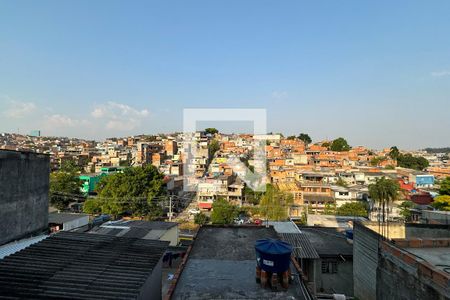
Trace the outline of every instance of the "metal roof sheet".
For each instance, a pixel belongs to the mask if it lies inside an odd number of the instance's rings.
[[[289,243],[293,246],[293,254],[298,258],[313,259],[317,259],[321,258],[311,243],[306,235],[302,233],[280,233],[283,240]]]
[[[19,252],[0,260],[0,298],[45,299],[136,299],[140,293],[142,287],[159,261],[168,245],[168,242],[127,238],[95,234],[67,232],[59,232]]]
[[[48,237],[48,235],[39,235],[41,236],[37,236],[19,240],[0,246],[0,259],[2,259],[7,256],[15,253],[19,251]]]

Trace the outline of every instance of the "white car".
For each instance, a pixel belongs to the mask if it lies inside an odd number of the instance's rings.
[[[238,225],[240,225],[244,224],[244,220],[240,219],[234,219],[234,223]]]
[[[200,210],[196,209],[191,209],[187,211],[191,214],[199,214],[200,212]]]

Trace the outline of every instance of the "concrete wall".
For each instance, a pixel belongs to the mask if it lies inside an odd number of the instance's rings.
[[[376,222],[364,222],[364,225],[368,228],[380,234],[384,232],[388,232],[388,237],[391,238],[405,238],[406,234],[405,223],[401,222],[389,222],[389,224],[381,224],[381,226]]]
[[[63,230],[66,231],[84,226],[88,225],[89,221],[89,215],[86,215],[74,220],[66,222],[63,225]]]
[[[137,299],[162,299],[162,257],[161,257],[158,263],[154,268],[152,271],[151,277],[150,275],[145,282]]]
[[[395,300],[410,299],[434,299],[439,300],[450,299],[450,290],[448,276],[445,272],[438,271],[426,262],[418,261],[415,256],[392,245],[387,242],[382,242],[381,247],[378,270],[377,271],[377,299],[391,299]]]
[[[48,202],[49,180],[49,157],[46,155],[22,152],[0,150],[0,245],[16,239],[21,238],[30,234],[44,230],[48,227]]]
[[[353,261],[354,295],[357,299],[375,300],[377,299],[376,294],[376,287],[378,260],[378,235],[357,222],[354,224]]]
[[[340,294],[344,294],[347,296],[353,296],[354,291],[353,282],[353,262],[350,258],[343,262],[340,258],[336,258],[337,264],[337,273],[332,274],[328,273],[322,273],[321,267],[322,259],[314,261],[315,274],[315,284],[317,293],[325,293],[332,294],[336,293]]]
[[[428,238],[426,239],[435,238],[450,238],[450,225],[432,224],[406,224],[405,229],[405,238],[409,239],[410,238]]]

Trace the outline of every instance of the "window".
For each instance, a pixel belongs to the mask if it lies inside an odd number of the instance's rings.
[[[322,273],[328,273],[332,274],[337,273],[337,261],[330,261],[326,260],[328,261],[322,261],[321,270],[322,268]]]

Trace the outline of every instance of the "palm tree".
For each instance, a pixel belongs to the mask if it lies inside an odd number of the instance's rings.
[[[383,177],[376,180],[375,184],[369,184],[369,192],[370,196],[378,205],[378,210],[381,206],[382,210],[382,217],[381,221],[378,213],[379,230],[382,221],[383,225],[383,229],[384,231],[384,226],[388,220],[389,214],[389,208],[392,203],[397,197],[399,189],[399,185],[396,181]],[[385,232],[388,237],[388,230]],[[381,235],[385,236],[382,232]],[[388,221],[387,224],[388,227]]]

